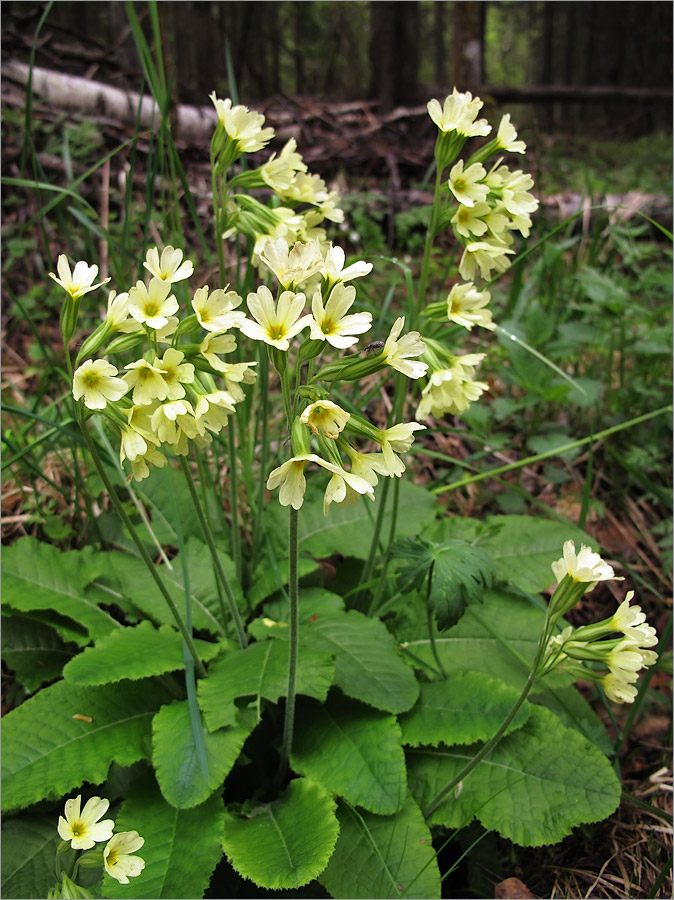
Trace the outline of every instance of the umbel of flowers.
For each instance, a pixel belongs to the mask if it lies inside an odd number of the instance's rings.
[[[93,895],[75,881],[80,867],[90,868],[102,865],[105,872],[122,884],[129,884],[129,879],[139,876],[145,867],[145,861],[134,853],[144,845],[144,839],[135,831],[113,833],[115,824],[113,819],[102,819],[109,807],[109,801],[96,796],[90,798],[82,808],[80,795],[66,801],[63,816],[59,817],[57,830],[61,840],[57,852],[57,885],[47,894],[50,899],[71,897],[89,898]],[[102,850],[94,849],[96,844],[105,844]]]
[[[550,638],[536,671],[536,676],[540,677],[554,670],[562,670],[581,678],[599,683],[612,701],[619,703],[632,703],[637,695],[635,684],[640,669],[653,665],[657,660],[657,655],[651,648],[658,644],[655,628],[646,623],[646,617],[639,606],[630,604],[635,593],[630,590],[613,616],[593,624],[576,628],[568,626]],[[563,550],[563,557],[552,565],[553,572],[559,583],[549,607],[548,620],[553,627],[565,613],[569,611],[584,594],[594,589],[598,582],[616,579],[612,567],[603,561],[599,555],[585,545],[576,553],[574,541],[566,541]],[[584,666],[586,662],[597,664],[599,668]]]

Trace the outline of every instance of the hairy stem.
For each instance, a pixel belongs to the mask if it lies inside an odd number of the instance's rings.
[[[296,693],[296,685],[299,643],[299,598],[298,575],[298,511],[291,507],[289,518],[289,595],[290,613],[289,622],[290,630],[288,678],[282,749],[282,765],[287,764],[291,753],[293,737]]]

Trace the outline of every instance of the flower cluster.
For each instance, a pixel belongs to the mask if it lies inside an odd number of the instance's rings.
[[[438,179],[436,198],[439,209],[431,228],[436,234],[450,227],[462,249],[458,272],[463,281],[453,285],[445,302],[430,303],[422,313],[427,318],[471,329],[476,325],[490,330],[495,327],[488,305],[491,298],[488,291],[478,289],[474,283],[478,277],[485,280],[506,270],[514,253],[512,231],[528,237],[532,215],[539,203],[530,192],[534,180],[522,171],[511,171],[503,162],[502,153],[525,153],[525,143],[519,139],[508,114],[502,117],[496,135],[466,160],[457,158],[467,140],[490,135],[492,128],[486,120],[477,118],[483,105],[480,99],[454,89],[442,105],[435,99],[428,103],[429,115],[438,128],[435,151]],[[473,380],[475,361],[482,358],[482,354],[457,359],[438,347],[427,351],[423,359],[429,364],[429,374],[416,415],[421,418],[431,415],[438,417],[448,413],[461,414],[488,386]],[[489,170],[483,164],[491,157],[497,157]]]
[[[631,590],[613,615],[595,624],[574,628],[569,625],[549,639],[536,674],[540,677],[556,669],[562,669],[584,679],[599,682],[610,700],[619,703],[632,703],[637,694],[636,683],[640,669],[655,664],[658,656],[651,648],[658,644],[655,628],[646,623],[646,617],[639,606],[630,605],[635,593]],[[573,541],[566,541],[563,550],[563,557],[552,564],[553,573],[560,583],[550,602],[548,618],[553,623],[576,602],[579,597],[593,589],[599,581],[616,580],[613,569],[592,549],[583,545],[577,554]],[[586,661],[605,667],[608,671],[599,670],[582,666]]]
[[[225,214],[222,230],[224,239],[240,233],[254,242],[253,256],[256,261],[268,241],[284,238],[287,245],[314,240],[325,241],[326,233],[320,226],[324,220],[341,223],[345,215],[338,205],[338,195],[329,189],[321,177],[309,172],[297,148],[296,139],[290,138],[278,154],[273,152],[267,161],[258,167],[251,167],[234,175],[227,184],[224,199]],[[264,126],[264,115],[249,111],[245,106],[232,106],[231,100],[218,98],[213,92],[210,97],[215,107],[219,121],[212,139],[211,154],[215,171],[224,175],[230,165],[245,153],[252,153],[263,149],[274,136],[274,129]],[[262,189],[273,194],[273,203],[266,203],[254,196],[236,189]]]
[[[111,819],[99,821],[109,808],[109,801],[96,796],[89,799],[81,809],[81,794],[65,803],[64,816],[60,816],[57,830],[64,844],[70,844],[70,848],[77,851],[89,851],[98,843],[106,842],[101,856],[105,871],[122,884],[129,884],[129,878],[139,876],[145,866],[145,860],[133,854],[143,846],[144,840],[136,831],[113,833],[115,822]]]

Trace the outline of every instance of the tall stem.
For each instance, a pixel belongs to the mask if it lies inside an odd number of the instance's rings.
[[[288,675],[282,751],[282,764],[288,763],[292,747],[295,711],[297,669],[299,645],[299,598],[298,575],[298,511],[291,507],[289,518],[289,595],[290,613],[289,622],[290,630]]]
[[[81,412],[77,411],[77,417],[79,425],[97,470],[104,484],[111,502],[120,518],[127,529],[139,553],[171,611],[177,626],[194,661],[196,669],[200,677],[206,677],[206,671],[201,661],[190,633],[185,624],[175,603],[170,595],[137,532],[117,496],[113,486],[104,468],[96,447],[81,416]]]
[[[430,221],[427,232],[416,300],[415,316],[414,321],[410,322],[410,327],[415,328],[424,305],[430,264],[431,253],[436,232],[440,208],[440,195],[442,183],[442,172],[441,168],[436,168],[436,177],[434,195]]]
[[[195,510],[199,519],[202,530],[210,551],[215,569],[217,580],[224,590],[228,601],[230,613],[235,625],[240,646],[244,649],[249,646],[237,604],[228,579],[218,555],[210,525],[202,507],[194,484],[187,460],[184,456],[180,456],[181,466]],[[224,619],[225,611],[223,607],[222,611]]]

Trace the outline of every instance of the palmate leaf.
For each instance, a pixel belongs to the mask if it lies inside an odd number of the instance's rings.
[[[219,794],[215,794],[203,803],[190,809],[177,809],[168,804],[150,776],[132,783],[116,819],[116,831],[137,831],[146,841],[137,853],[146,863],[144,870],[125,886],[106,874],[102,886],[102,896],[110,898],[135,898],[139,900],[162,900],[166,898],[202,898],[208,885],[213,871],[222,856],[221,841],[225,807]]]
[[[332,692],[325,704],[303,699],[297,706],[291,763],[295,771],[319,783],[333,794],[341,795],[350,803],[380,814],[389,814],[398,810],[404,801],[407,789],[405,759],[401,744],[401,732],[395,717],[376,710]]]
[[[56,829],[56,820],[53,814],[47,815],[21,815],[12,817],[4,816],[2,824],[2,897],[10,898],[46,897],[48,892],[55,885],[54,864],[56,850],[59,839]]]
[[[198,757],[187,701],[177,701],[172,704],[163,706],[153,719],[153,761],[162,795],[172,806],[183,809],[194,807],[205,801],[222,783],[236,762],[245,741],[255,723],[254,717],[247,728],[237,724],[210,733],[203,727],[207,767],[207,773],[203,773]]]
[[[466,778],[461,789],[448,797],[431,816],[430,822],[452,828],[463,827],[476,816],[484,826],[521,845],[534,846],[559,842],[577,825],[602,820],[615,811],[620,799],[620,784],[608,761],[599,750],[576,731],[564,727],[554,714],[541,707],[533,706],[528,720],[522,728],[506,736]],[[477,751],[479,745],[441,749],[413,750],[408,753],[409,788],[423,809],[441,788],[456,776]]]
[[[208,678],[200,681],[198,686],[199,702],[209,729],[213,731],[236,722],[237,710],[234,700],[241,697],[252,697],[256,703],[259,720],[261,713],[261,698],[276,702],[287,692],[289,644],[284,640],[267,640],[251,645],[247,649],[227,653],[212,665]],[[333,681],[334,663],[331,653],[313,649],[307,645],[301,645],[297,673],[297,692],[323,701]]]
[[[34,610],[54,610],[61,616],[66,616],[85,628],[94,639],[122,627],[114,618],[85,596],[85,588],[102,570],[105,564],[105,554],[92,555],[89,551],[77,551],[61,552],[55,547],[28,536],[20,539],[10,546],[3,549],[3,602],[13,609],[26,612]],[[68,636],[77,641],[77,631]],[[88,643],[87,638],[80,639],[79,643]]]
[[[52,796],[60,796],[87,781],[95,784],[104,781],[112,760],[127,766],[149,754],[152,717],[163,702],[173,698],[154,682],[127,682],[99,687],[80,687],[61,681],[42,690],[6,715],[3,720],[2,789],[2,809],[13,810]]]
[[[526,591],[533,593],[541,592],[555,582],[550,564],[561,557],[563,545],[566,540],[573,539],[578,550],[582,543],[598,550],[597,542],[584,532],[570,524],[547,520],[537,516],[500,515],[487,517],[484,522],[464,517],[446,517],[431,526],[423,535],[435,541],[458,539],[475,542],[478,547],[487,553],[495,567],[497,579],[506,583],[511,582]]]
[[[404,593],[426,590],[425,583],[431,573],[431,588],[428,594],[428,601],[434,612],[439,629],[443,630],[457,623],[465,611],[468,604],[482,601],[485,590],[492,586],[494,572],[492,563],[483,550],[463,541],[453,540],[438,544],[420,537],[402,539],[391,546],[391,553],[394,558],[403,559],[407,563],[397,568],[397,587]]]
[[[245,809],[240,816],[230,812],[226,813],[223,846],[232,865],[242,876],[253,881],[257,886],[272,890],[296,889],[316,878],[325,868],[335,846],[339,829],[334,800],[323,787],[305,778],[299,778],[292,781],[277,801]]]
[[[451,674],[446,681],[420,684],[421,693],[418,703],[407,713],[400,717],[404,744],[412,746],[444,744],[448,745],[472,743],[476,741],[489,739],[498,729],[519,697],[519,691],[476,670]],[[525,702],[510,725],[507,733],[523,726],[529,715],[531,707]]]
[[[180,634],[168,625],[155,629],[150,622],[144,621],[134,627],[126,627],[120,631],[114,632],[97,642],[95,646],[87,648],[67,664],[63,673],[68,683],[83,685],[102,685],[129,679],[134,680],[163,674],[171,671],[184,669],[183,640]],[[222,651],[222,645],[198,640],[194,640],[195,645],[202,661],[207,661]]]
[[[441,896],[440,874],[430,831],[415,801],[408,795],[402,809],[393,816],[380,816],[365,812],[361,813],[342,804],[339,809],[340,835],[333,855],[328,866],[319,879],[333,897],[340,898],[413,898],[436,900]]]
[[[7,666],[14,671],[18,680],[30,694],[43,684],[60,676],[64,666],[78,651],[77,644],[64,642],[53,628],[26,615],[3,616],[2,625],[2,656]]]

